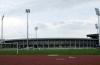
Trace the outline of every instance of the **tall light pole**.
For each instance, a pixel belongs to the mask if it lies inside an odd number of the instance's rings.
[[[3,14],[1,21],[1,47],[2,49],[2,45],[4,41],[3,40],[3,24],[4,16]]]
[[[37,46],[38,48],[38,44],[37,35],[38,27],[36,25],[35,29],[36,35],[36,40]]]
[[[99,20],[100,12],[98,8],[95,8],[96,14],[98,17],[98,30],[99,42],[99,47],[100,45],[100,20],[99,22],[100,18]]]
[[[26,9],[27,17],[27,50],[29,47],[28,43],[30,42],[28,42],[29,36],[28,37],[29,31],[28,33],[29,29],[28,18],[29,12],[30,14],[30,9]]]

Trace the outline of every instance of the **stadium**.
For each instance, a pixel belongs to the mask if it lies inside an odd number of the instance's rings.
[[[5,40],[1,45],[2,48],[16,48],[18,43],[18,48],[26,48],[28,46],[30,48],[95,48],[99,46],[98,38],[98,34],[90,34],[86,36],[88,37],[86,38],[34,38],[28,39],[28,45],[27,43],[27,39],[15,39]]]
[[[100,4],[100,0],[1,0],[0,3],[1,4],[0,9],[1,21],[0,24],[0,65],[100,65],[100,10],[99,12]],[[97,7],[99,8],[95,8],[95,12],[93,7]],[[95,23],[95,26],[97,30],[95,30],[94,25]],[[96,13],[96,17],[95,15]],[[39,27],[39,31],[38,30]]]

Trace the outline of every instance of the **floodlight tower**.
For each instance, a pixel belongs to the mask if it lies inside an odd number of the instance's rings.
[[[3,40],[3,24],[4,16],[3,14],[1,21],[1,47],[2,49],[2,45],[4,41]]]
[[[98,30],[99,42],[99,47],[100,45],[100,20],[99,22],[100,18],[99,20],[100,12],[98,8],[95,8],[96,15],[98,16]]]
[[[27,17],[27,50],[29,47],[28,43],[30,42],[28,42],[29,36],[28,37],[29,31],[28,33],[29,29],[28,18],[29,12],[30,14],[30,9],[26,9]]]

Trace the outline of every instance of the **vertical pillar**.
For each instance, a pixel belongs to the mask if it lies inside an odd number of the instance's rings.
[[[49,47],[49,39],[47,42],[48,44],[48,49]]]
[[[100,45],[100,24],[99,20],[100,12],[98,15],[98,26],[99,30],[98,28],[99,32],[98,30],[99,40],[99,47]]]
[[[79,49],[80,47],[80,39],[79,41]]]
[[[88,43],[89,43],[87,39],[87,49],[88,47]]]
[[[75,49],[76,47],[76,39],[75,41]]]
[[[71,47],[71,39],[70,41],[70,49]]]
[[[84,39],[83,41],[83,49],[84,47]]]

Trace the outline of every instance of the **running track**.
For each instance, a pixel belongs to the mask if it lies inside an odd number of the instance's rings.
[[[0,65],[100,65],[100,56],[0,56]]]

